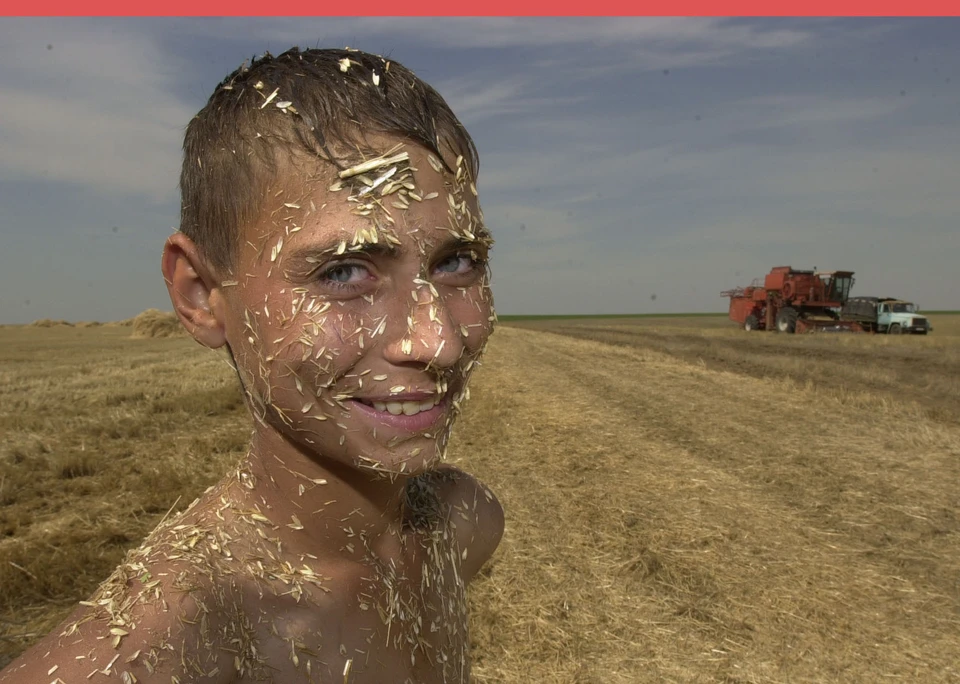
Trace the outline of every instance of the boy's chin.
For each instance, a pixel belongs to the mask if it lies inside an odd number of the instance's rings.
[[[418,475],[434,469],[443,463],[444,459],[443,454],[436,444],[432,442],[425,445],[417,444],[405,445],[391,449],[384,448],[382,453],[358,457],[356,463],[357,467],[368,472],[388,478],[404,478]]]

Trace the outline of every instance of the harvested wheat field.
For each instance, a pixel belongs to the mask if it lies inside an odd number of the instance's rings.
[[[925,338],[858,335],[787,336],[739,331],[722,318],[549,320],[505,325],[497,332],[452,446],[451,459],[492,485],[505,507],[508,525],[501,547],[470,591],[476,682],[845,682],[960,681],[960,317],[934,317],[935,333]],[[69,612],[172,505],[181,509],[241,455],[244,447],[244,416],[234,378],[222,358],[183,338],[131,338],[130,327],[0,328],[0,664],[20,652]]]

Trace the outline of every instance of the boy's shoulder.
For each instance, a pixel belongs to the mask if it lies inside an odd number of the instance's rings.
[[[202,574],[194,572],[188,565],[178,561],[143,563],[151,548],[145,544],[128,553],[124,561],[88,600],[84,600],[55,630],[25,653],[0,674],[0,682],[7,684],[45,681],[70,682],[102,676],[116,677],[126,684],[147,680],[156,673],[164,672],[168,681],[188,681],[202,676],[211,682],[227,682],[233,680],[219,676],[219,664],[195,659],[190,662],[182,660],[182,644],[200,642],[206,627],[205,613],[211,591],[203,585]]]
[[[209,490],[183,513],[160,524],[138,548],[131,550],[109,578],[56,629],[0,673],[0,684],[52,681],[73,682],[101,675],[118,678],[125,684],[147,681],[233,683],[243,681],[259,681],[290,659],[290,638],[310,624],[337,622],[345,618],[346,608],[337,596],[357,596],[359,572],[322,556],[304,564],[259,534],[257,510],[224,510],[220,499]]]
[[[465,583],[474,577],[497,548],[504,532],[504,512],[499,500],[487,486],[471,475],[451,465],[443,465],[420,476],[408,488],[408,497],[423,487],[429,488],[444,505],[461,554],[463,579]]]

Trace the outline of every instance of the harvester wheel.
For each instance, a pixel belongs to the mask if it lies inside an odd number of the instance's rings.
[[[902,329],[900,324],[895,323],[889,326],[888,333],[892,335],[898,335],[902,334]]]
[[[778,331],[784,333],[795,333],[798,318],[798,314],[796,310],[790,307],[785,307],[778,312],[776,319],[776,326]]]
[[[744,322],[744,331],[754,331],[759,329],[759,321],[756,316],[751,314],[747,316]]]

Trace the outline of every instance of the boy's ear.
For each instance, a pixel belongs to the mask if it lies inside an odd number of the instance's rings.
[[[183,233],[176,232],[165,242],[161,267],[172,304],[177,315],[188,332],[201,344],[213,349],[221,347],[226,341],[226,306],[217,276],[202,257],[193,241]]]

